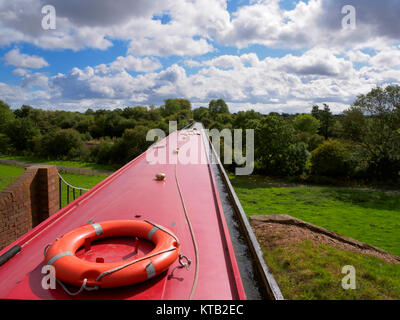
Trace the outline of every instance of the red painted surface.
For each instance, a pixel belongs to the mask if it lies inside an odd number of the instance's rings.
[[[48,219],[3,250],[0,255],[16,244],[22,245],[22,251],[0,268],[0,299],[152,299],[183,300],[188,299],[194,282],[196,260],[194,247],[175,179],[176,172],[190,220],[193,227],[199,254],[199,276],[193,299],[245,299],[244,291],[211,168],[210,164],[149,164],[144,153],[72,203]],[[97,222],[124,219],[148,220],[168,228],[176,234],[181,243],[181,252],[193,261],[190,269],[179,268],[178,260],[162,275],[137,285],[82,293],[74,297],[67,295],[58,285],[56,290],[46,290],[41,287],[44,247],[67,232],[85,224],[90,220]],[[112,239],[92,244],[90,250],[86,252],[83,247],[77,254],[80,258],[94,261],[103,259],[107,262],[122,259],[132,259],[131,255],[137,257],[146,254],[152,247],[151,243],[141,240],[139,244],[133,239]],[[169,157],[174,158],[178,156],[172,152],[178,144],[181,153],[188,144],[197,148],[199,156],[205,158],[205,146],[201,135],[189,135],[182,139],[184,131],[173,133],[157,145],[166,147],[156,148],[161,152],[166,152],[171,149]],[[166,174],[166,181],[155,181],[155,175],[161,172]],[[138,244],[138,254],[134,255],[135,248]],[[71,291],[78,288],[70,287]]]

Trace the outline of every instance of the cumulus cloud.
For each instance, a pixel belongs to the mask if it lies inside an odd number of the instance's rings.
[[[65,101],[86,101],[91,99],[95,101],[103,100],[112,105],[118,102],[128,105],[134,103],[161,104],[165,98],[177,96],[189,98],[196,105],[217,98],[223,98],[234,106],[263,106],[263,112],[274,110],[283,110],[287,112],[306,112],[313,104],[325,102],[334,106],[334,110],[340,110],[352,103],[358,94],[367,92],[377,85],[389,82],[400,77],[400,70],[389,69],[383,64],[374,66],[369,64],[359,70],[355,69],[352,62],[323,48],[313,48],[299,56],[287,55],[281,58],[267,58],[260,60],[255,54],[246,54],[239,56],[226,55],[201,62],[198,72],[189,75],[183,67],[175,64],[163,70],[134,76],[128,73],[122,68],[111,68],[114,62],[109,65],[103,65],[81,69],[75,68],[66,74],[60,74],[49,79],[49,85],[53,91],[58,93],[58,99]]]
[[[26,74],[24,78],[22,79],[21,84],[22,88],[31,88],[36,86],[45,89],[49,88],[48,87],[48,77],[45,75],[41,73],[35,73],[31,74]]]
[[[25,69],[21,68],[18,68],[13,70],[13,74],[18,76],[22,76],[26,75],[29,71]]]
[[[123,69],[132,71],[145,72],[150,72],[162,68],[161,62],[157,59],[145,57],[146,58],[140,58],[129,56],[123,57],[119,56],[114,62],[109,65],[111,69],[123,70]]]
[[[357,25],[356,30],[342,30],[342,7],[350,3],[344,0],[318,0],[298,1],[292,10],[283,9],[279,0],[252,0],[240,3],[236,12],[228,12],[227,0],[183,0],[169,1],[121,0],[117,3],[109,0],[68,1],[50,0],[24,0],[0,1],[0,45],[6,46],[25,42],[50,50],[70,49],[76,51],[88,48],[107,50],[119,39],[127,44],[126,55],[117,57],[110,63],[77,68],[58,74],[31,73],[28,69],[38,69],[49,65],[43,58],[22,53],[17,49],[12,49],[3,57],[7,64],[19,67],[12,72],[21,78],[20,87],[0,83],[0,95],[16,102],[26,98],[45,106],[51,103],[68,108],[118,107],[139,103],[160,105],[165,98],[180,96],[191,99],[194,104],[202,104],[216,98],[224,98],[235,111],[251,107],[259,111],[298,112],[308,111],[314,103],[328,102],[336,112],[353,102],[358,94],[367,92],[375,86],[398,82],[400,77],[400,23],[397,17],[400,7],[400,1],[377,2],[372,0],[354,0],[351,4],[356,7]],[[41,8],[45,3],[54,5],[57,12],[57,29],[44,31],[41,27]],[[252,44],[259,48],[300,49],[283,56],[269,57],[264,58],[252,51]],[[245,54],[225,54],[233,49],[248,48]],[[155,17],[169,15],[166,23]],[[171,60],[162,58],[174,56]]]
[[[49,65],[43,58],[36,56],[20,53],[19,49],[16,48],[12,50],[5,54],[4,58],[5,62],[9,65],[25,68],[39,69],[45,67]]]
[[[356,46],[369,47],[382,45],[387,41],[400,41],[400,24],[397,13],[400,9],[400,1],[389,1],[379,2],[372,0],[357,0],[349,2],[345,0],[319,0],[299,1],[293,10],[285,10],[280,7],[279,0],[263,0],[240,7],[234,15],[230,26],[218,35],[218,40],[242,48],[254,44],[261,44],[272,47],[303,48],[325,45],[331,48],[348,48]],[[342,12],[342,7],[350,4],[355,7],[357,27],[355,30],[343,30],[342,25],[342,20],[345,16]]]

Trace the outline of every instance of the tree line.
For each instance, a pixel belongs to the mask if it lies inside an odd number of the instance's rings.
[[[25,105],[13,111],[5,102],[0,101],[0,153],[6,154],[44,157],[50,159],[63,159],[88,161],[112,165],[119,167],[143,152],[152,144],[145,139],[148,129],[159,128],[168,133],[168,123],[172,120],[178,121],[178,129],[185,127],[192,121],[201,121],[207,129],[255,129],[255,172],[260,174],[314,180],[323,177],[329,180],[341,180],[358,179],[378,181],[398,180],[400,172],[400,86],[388,86],[384,88],[378,87],[364,95],[360,95],[348,109],[339,114],[334,115],[327,104],[313,106],[309,114],[285,114],[271,113],[267,115],[252,110],[231,113],[227,104],[221,99],[210,101],[208,107],[200,107],[193,109],[190,101],[183,99],[167,99],[161,107],[147,106],[127,107],[123,109],[107,110],[101,109],[94,111],[90,109],[83,113],[77,112],[40,110]]]

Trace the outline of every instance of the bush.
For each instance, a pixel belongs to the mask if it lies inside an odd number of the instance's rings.
[[[140,125],[132,129],[126,129],[122,137],[117,140],[113,147],[114,162],[120,164],[124,164],[132,160],[139,155],[145,151],[153,143],[146,140],[147,132],[151,129],[145,126]]]
[[[302,143],[296,143],[298,144],[293,144],[289,146],[286,159],[286,167],[284,171],[287,176],[298,176],[302,174],[305,168],[308,159],[311,154],[308,152],[306,144]]]
[[[34,122],[26,118],[18,118],[8,123],[6,127],[5,132],[9,138],[13,147],[18,151],[28,153],[32,151],[34,146],[33,142],[36,136],[40,136],[40,131],[36,126]]]
[[[354,165],[353,165],[351,157],[351,153],[347,147],[343,144],[337,140],[329,140],[324,143],[311,153],[311,174],[316,175],[330,177],[343,177],[348,176],[352,174]]]
[[[80,133],[73,129],[59,129],[59,130],[45,134],[39,141],[39,144],[36,145],[36,152],[41,156],[53,158],[61,158],[66,157],[73,158],[77,158],[81,153],[83,145]]]
[[[8,154],[6,153],[10,152],[11,146],[11,141],[7,135],[0,133],[0,154]]]
[[[106,141],[102,141],[99,145],[92,149],[90,156],[92,161],[102,164],[108,164],[112,163],[113,155],[113,145],[114,144],[109,141],[105,140]]]

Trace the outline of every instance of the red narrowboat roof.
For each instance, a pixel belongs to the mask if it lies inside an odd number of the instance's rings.
[[[145,152],[79,198],[55,214],[0,252],[2,254],[15,245],[21,245],[22,251],[0,267],[0,299],[129,299],[152,300],[188,300],[194,286],[193,299],[227,300],[236,299],[246,299],[237,264],[211,167],[207,156],[203,136],[190,129],[175,132],[148,150],[154,152],[167,152],[170,159],[178,158],[175,147],[179,147],[179,153],[184,152],[190,147],[198,152],[198,159],[208,159],[204,164],[188,163],[150,164]],[[177,260],[167,271],[157,277],[140,284],[112,289],[101,289],[97,291],[85,292],[73,297],[69,296],[58,284],[55,290],[42,289],[42,272],[45,247],[69,231],[86,224],[91,220],[95,222],[126,219],[148,220],[165,227],[174,232],[181,242],[181,252],[192,261],[191,269],[180,268]],[[97,247],[108,258],[113,256],[112,244]],[[198,251],[197,262],[195,246],[185,214],[183,201],[192,226]],[[155,175],[162,172],[166,175],[165,181],[155,181]],[[120,246],[118,256],[124,255],[132,248]],[[198,272],[197,283],[195,280],[196,268]]]

